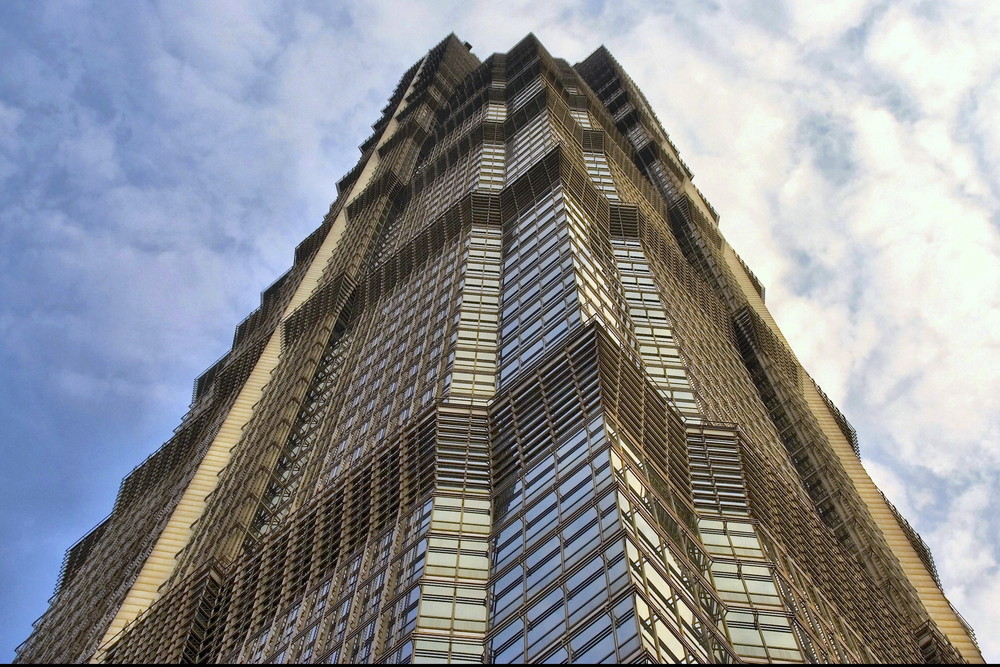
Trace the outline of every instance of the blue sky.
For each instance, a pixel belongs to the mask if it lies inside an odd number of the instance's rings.
[[[257,305],[259,293],[290,265],[294,245],[318,224],[401,72],[452,30],[483,58],[534,31],[552,53],[575,63],[604,42],[644,91],[721,218],[723,231],[766,285],[769,306],[802,361],[858,428],[864,460],[876,481],[930,543],[949,596],[977,631],[986,656],[1000,660],[1000,641],[989,634],[1000,622],[1000,122],[1000,4],[994,2],[782,1],[623,3],[585,2],[320,2],[13,2],[0,3],[0,445],[3,449],[0,560],[0,659],[8,658],[45,608],[65,549],[110,511],[120,479],[168,437],[188,405],[193,379],[229,347],[234,326]]]

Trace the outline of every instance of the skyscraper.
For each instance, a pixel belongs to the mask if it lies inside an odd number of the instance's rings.
[[[862,469],[852,428],[798,363],[764,306],[764,289],[719,233],[718,220],[641,93],[604,48],[574,67],[549,55],[533,36],[482,63],[451,35],[404,74],[323,223],[297,247],[292,268],[262,294],[262,305],[237,327],[232,349],[196,381],[192,407],[171,439],[124,480],[111,515],[69,550],[53,603],[19,653],[19,661],[196,662],[982,662],[971,632],[943,596],[929,551]]]

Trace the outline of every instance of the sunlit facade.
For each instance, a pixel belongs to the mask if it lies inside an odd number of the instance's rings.
[[[239,325],[231,351],[197,380],[193,404],[172,439],[124,480],[112,514],[68,552],[58,591],[19,654],[20,662],[491,663],[983,662],[971,632],[945,598],[925,544],[880,493],[860,465],[854,432],[797,361],[764,306],[764,290],[719,232],[718,219],[638,88],[603,47],[576,67],[551,56],[533,36],[483,62],[452,35],[405,73],[321,226],[297,247],[292,269],[263,293],[261,306]]]

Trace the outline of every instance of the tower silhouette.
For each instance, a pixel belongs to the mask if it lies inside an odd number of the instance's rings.
[[[482,63],[452,34],[404,74],[323,223],[296,248],[293,267],[262,294],[261,306],[237,327],[232,349],[196,381],[192,406],[170,440],[125,478],[111,515],[69,550],[52,605],[19,650],[19,662],[818,662],[983,662],[971,632],[944,597],[927,547],[872,483],[860,463],[854,431],[797,361],[764,305],[764,289],[722,236],[716,215],[638,88],[603,47],[575,67],[550,55],[533,36]]]

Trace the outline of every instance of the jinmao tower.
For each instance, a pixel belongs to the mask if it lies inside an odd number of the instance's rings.
[[[18,662],[197,663],[496,663],[983,662],[972,632],[944,597],[929,550],[863,470],[853,429],[801,366],[764,305],[764,289],[719,231],[718,219],[641,92],[604,47],[574,66],[550,55],[533,35],[482,62],[452,34],[404,73],[323,222],[296,248],[291,269],[262,293],[261,306],[238,325],[231,350],[196,380],[192,405],[170,440],[125,478],[110,516],[68,550],[55,596],[18,653]]]

